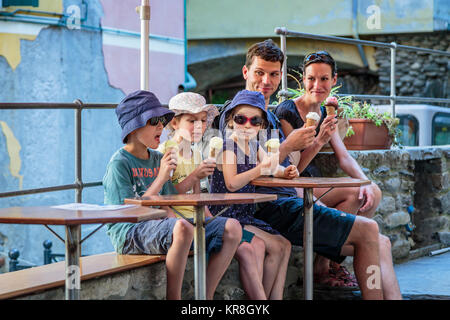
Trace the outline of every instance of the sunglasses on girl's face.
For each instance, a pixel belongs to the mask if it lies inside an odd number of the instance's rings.
[[[262,125],[263,121],[263,118],[258,116],[256,116],[249,118],[244,115],[240,115],[238,114],[233,117],[233,121],[240,125],[244,125],[245,124],[249,121],[252,126],[257,126]]]
[[[164,127],[165,125],[166,127],[167,121],[166,117],[162,116],[158,117],[154,117],[149,119],[149,124],[152,126],[157,126],[160,121]]]

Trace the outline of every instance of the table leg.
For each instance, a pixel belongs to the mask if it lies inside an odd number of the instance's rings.
[[[303,237],[304,259],[304,273],[303,277],[304,295],[304,300],[313,300],[313,188],[304,188],[304,230]]]
[[[204,206],[197,206],[195,211],[196,211],[194,218],[194,264],[195,272],[194,270],[195,282],[195,296],[196,300],[206,300],[206,268],[205,245],[205,223]]]
[[[65,296],[66,300],[80,300],[80,292],[81,288],[80,284],[81,272],[79,261],[80,257],[80,243],[81,225],[70,225],[66,227],[66,237],[65,244],[66,248],[65,259],[65,270],[66,274],[65,289]]]

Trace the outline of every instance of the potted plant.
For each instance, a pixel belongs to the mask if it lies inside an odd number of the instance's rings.
[[[389,112],[380,112],[371,105],[365,102],[361,103],[353,100],[352,96],[338,97],[339,107],[338,116],[349,120],[349,126],[343,142],[349,150],[390,149],[391,145],[399,145],[398,138],[401,133],[398,128],[399,118],[393,118]]]
[[[337,112],[338,116],[338,120],[339,134],[348,150],[388,149],[393,145],[399,146],[398,138],[401,133],[398,128],[399,118],[393,118],[389,112],[383,113],[375,109],[372,105],[365,102],[362,103],[355,101],[353,96],[347,96],[341,97],[337,95],[338,89],[342,86],[337,86],[332,88],[329,96],[336,96],[338,100],[339,108]],[[297,89],[287,88],[291,96],[290,100],[303,95],[304,91],[297,79],[291,75],[287,75],[295,79],[299,85]],[[327,151],[331,150],[331,146],[327,143],[321,151]]]

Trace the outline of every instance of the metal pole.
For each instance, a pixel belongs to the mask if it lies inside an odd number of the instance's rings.
[[[391,50],[391,63],[390,84],[390,94],[391,112],[393,117],[395,117],[395,112],[396,92],[396,77],[395,79],[396,70],[395,66],[396,60],[396,51],[397,45],[395,42],[391,42],[392,48],[391,46],[390,52]]]
[[[150,9],[149,0],[142,0],[141,5],[139,8],[139,11],[141,23],[141,57],[140,64],[141,68],[140,81],[140,86],[141,90],[149,90],[149,31]]]
[[[75,110],[75,183],[76,187],[75,191],[76,199],[77,204],[82,202],[82,127],[81,123],[82,119],[81,115],[83,103],[78,99],[73,102],[77,104],[77,108]]]
[[[205,229],[204,225],[205,219],[204,210],[204,206],[195,206],[196,212],[194,218],[194,260],[195,292],[195,300],[206,300],[206,268],[205,245]]]
[[[289,93],[287,89],[287,60],[286,39],[286,35],[282,33],[280,33],[280,48],[284,55],[284,60],[282,66],[281,91],[277,94],[281,97],[281,101],[287,100],[285,99],[289,98]],[[281,29],[283,33],[284,32],[286,31],[286,28],[277,28],[276,27],[275,32],[279,29]]]
[[[79,300],[80,296],[81,284],[80,286],[81,278],[81,272],[79,260],[81,252],[80,247],[80,241],[81,225],[70,225],[66,227],[66,237],[65,242],[66,246],[65,259],[65,269],[66,273],[65,290],[65,296],[66,300]]]
[[[304,232],[303,236],[304,258],[304,273],[303,278],[304,300],[313,300],[313,200],[313,188],[304,188]]]

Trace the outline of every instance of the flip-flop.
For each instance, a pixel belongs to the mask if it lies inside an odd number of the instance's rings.
[[[314,289],[321,290],[329,290],[350,291],[355,291],[359,290],[359,286],[355,286],[351,283],[347,283],[345,280],[338,277],[330,271],[328,273],[314,274],[314,280],[313,278],[314,285]]]
[[[347,286],[351,286],[356,287],[359,289],[357,281],[354,275],[349,272],[345,267],[338,264],[331,263],[330,266],[329,272],[335,274],[338,279],[344,280],[347,285]]]

